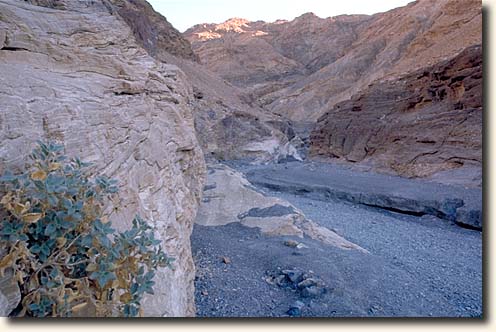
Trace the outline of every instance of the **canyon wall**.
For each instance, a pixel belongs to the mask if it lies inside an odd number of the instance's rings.
[[[147,295],[143,302],[145,316],[191,316],[195,314],[193,281],[195,273],[190,246],[190,234],[199,203],[205,176],[205,166],[202,151],[195,135],[193,112],[189,104],[194,92],[179,67],[154,60],[134,38],[136,30],[132,30],[119,14],[117,1],[86,1],[34,0],[30,1],[0,0],[0,114],[0,173],[7,169],[21,169],[28,160],[28,156],[38,139],[55,140],[64,143],[66,155],[80,156],[83,161],[92,162],[94,174],[104,174],[118,180],[120,188],[119,197],[114,203],[115,210],[107,211],[111,221],[119,229],[127,228],[135,214],[139,214],[153,225],[168,255],[174,258],[173,269],[160,269],[156,276],[155,295]],[[178,49],[177,53],[192,58],[186,46]],[[163,35],[159,35],[156,47],[160,48]]]
[[[374,83],[348,100],[337,104],[320,118],[311,136],[310,154],[366,164],[378,169],[391,171],[402,176],[411,177],[426,177],[440,172],[465,169],[468,183],[481,185],[482,153],[482,46],[469,47],[453,58],[398,78],[381,80]]]

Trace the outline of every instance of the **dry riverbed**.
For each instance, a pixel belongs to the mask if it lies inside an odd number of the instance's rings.
[[[248,228],[237,222],[220,226],[195,225],[192,237],[192,244],[197,273],[195,282],[197,313],[199,317],[340,317],[480,317],[482,313],[482,237],[480,231],[460,227],[453,222],[428,214],[417,216],[369,206],[331,197],[326,199],[307,191],[285,191],[283,185],[278,192],[259,185],[259,191],[288,201],[302,211],[311,220],[330,229],[368,251],[345,250],[305,237],[265,235],[256,228]],[[284,165],[255,167],[239,165],[231,165],[247,174],[249,180],[259,180],[278,167],[295,167],[301,171],[301,165],[297,163]],[[298,182],[305,182],[304,173],[299,173]],[[368,175],[361,173],[356,177],[366,180]],[[332,168],[325,175],[328,180],[333,173]],[[271,184],[279,180],[271,176]]]

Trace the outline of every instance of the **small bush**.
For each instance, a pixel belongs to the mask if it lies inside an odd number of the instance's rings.
[[[91,178],[88,171],[89,164],[82,162],[77,158],[69,160],[61,153],[63,147],[57,144],[40,142],[31,155],[32,165],[24,174],[17,175],[7,172],[0,178],[1,192],[6,193],[0,200],[1,214],[6,217],[0,222],[0,248],[4,248],[6,255],[0,259],[0,276],[8,267],[12,269],[21,290],[21,303],[12,315],[41,317],[52,316],[64,317],[79,316],[140,316],[140,301],[145,293],[153,294],[153,277],[158,266],[169,267],[172,260],[165,255],[150,226],[139,217],[135,217],[132,228],[124,232],[116,232],[102,216],[103,205],[117,192],[116,181],[103,177]]]

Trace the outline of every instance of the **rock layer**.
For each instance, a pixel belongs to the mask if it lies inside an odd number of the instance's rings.
[[[44,7],[32,5],[22,1],[0,0],[0,121],[0,174],[7,168],[15,170],[23,167],[36,140],[47,139],[63,142],[68,156],[80,156],[82,160],[93,163],[94,174],[103,174],[118,179],[120,187],[119,199],[114,202],[115,210],[107,211],[116,228],[124,229],[129,226],[134,214],[139,214],[153,225],[168,254],[175,259],[173,269],[158,270],[154,295],[147,296],[143,302],[145,316],[191,316],[195,314],[193,285],[194,271],[189,238],[199,202],[205,174],[202,152],[195,136],[193,115],[187,101],[194,91],[185,82],[185,76],[177,67],[153,60],[136,41],[133,32],[107,1],[41,1]]]
[[[367,164],[384,171],[392,171],[400,175],[410,177],[425,177],[439,172],[463,168],[482,169],[482,50],[481,46],[472,46],[451,59],[398,78],[376,82],[347,101],[338,104],[320,118],[315,129],[312,133],[310,155],[315,156],[322,156]],[[476,179],[468,179],[480,185],[482,180],[480,173]]]

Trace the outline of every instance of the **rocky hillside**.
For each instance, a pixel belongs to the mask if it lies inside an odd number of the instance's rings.
[[[202,63],[236,86],[245,88],[247,99],[253,103],[297,121],[315,120],[339,101],[346,100],[375,80],[388,75],[396,75],[415,70],[447,59],[469,46],[481,43],[481,2],[477,0],[450,1],[419,0],[404,7],[373,15],[346,15],[322,19],[309,12],[291,21],[253,22],[235,18],[220,24],[203,24],[195,26],[185,32],[185,36],[192,44]]]
[[[179,67],[186,75],[186,79],[193,89],[188,102],[193,111],[197,135],[205,155],[208,159],[231,159],[246,158],[260,162],[287,159],[301,159],[297,150],[302,144],[291,129],[286,120],[279,115],[265,112],[258,106],[248,104],[243,98],[241,90],[225,81],[217,75],[197,63],[197,56],[192,52],[190,43],[144,0],[123,1],[119,0],[111,0],[112,4],[111,9],[124,19],[131,28],[136,39],[150,55],[161,62],[173,64]]]
[[[468,47],[454,58],[400,77],[377,81],[348,100],[338,104],[320,118],[311,137],[311,155],[328,157],[370,165],[376,168],[393,171],[400,175],[410,177],[426,177],[440,172],[459,169],[472,170],[468,173],[457,175],[467,177],[467,181],[481,186],[482,152],[482,46]]]
[[[155,295],[147,296],[143,302],[145,316],[191,316],[195,314],[194,295],[194,268],[190,246],[190,234],[199,203],[205,176],[205,165],[202,151],[195,135],[193,111],[189,103],[193,90],[178,67],[155,60],[141,46],[135,35],[151,32],[150,45],[145,45],[148,51],[165,43],[162,38],[174,38],[173,31],[168,36],[159,33],[153,40],[153,31],[130,28],[126,23],[133,13],[122,1],[0,0],[0,116],[0,171],[22,168],[37,139],[61,140],[69,156],[78,155],[85,161],[94,163],[94,172],[118,179],[120,187],[119,198],[114,202],[115,210],[107,212],[116,227],[123,229],[129,227],[133,215],[138,214],[152,223],[168,254],[175,258],[174,269],[161,269],[156,276]],[[193,58],[185,43],[178,39],[172,47],[179,45],[176,53],[188,58]],[[133,6],[139,2],[129,1]]]
[[[245,159],[259,163],[286,160],[301,160],[303,143],[300,138],[296,135],[289,122],[282,116],[266,112],[258,106],[247,104],[242,98],[242,93],[240,89],[229,84],[201,65],[194,62],[169,55],[165,55],[162,60],[176,65],[184,72],[193,89],[193,96],[188,103],[194,111],[195,129],[206,158],[210,160],[222,160]]]

